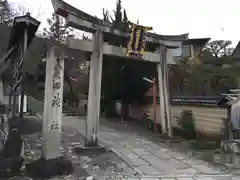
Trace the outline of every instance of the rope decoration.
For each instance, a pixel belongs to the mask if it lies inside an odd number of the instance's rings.
[[[145,50],[146,40],[147,31],[152,30],[152,27],[147,27],[136,24],[131,23],[130,26],[131,26],[130,28],[131,30],[129,40],[127,52],[127,56],[135,56],[141,58],[143,58],[144,50]]]

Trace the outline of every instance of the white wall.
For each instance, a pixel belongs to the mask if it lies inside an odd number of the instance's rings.
[[[167,64],[175,64],[176,63],[174,59],[173,52],[170,50],[168,50],[167,53]]]
[[[180,48],[173,49],[169,49],[169,51],[171,51],[173,56],[176,57],[178,57],[182,55],[182,47],[178,47]]]
[[[180,127],[176,119],[181,118],[182,112],[185,110],[190,110],[192,111],[196,129],[197,131],[207,135],[219,135],[223,133],[224,124],[223,119],[227,117],[227,110],[216,107],[199,107],[185,106],[181,106],[171,105],[170,109],[171,117],[171,122],[173,127]],[[153,106],[150,104],[146,105],[139,106],[135,105],[131,105],[129,108],[129,116],[137,120],[139,120],[143,117],[144,111],[149,117],[149,119],[153,120]],[[157,109],[156,107],[157,112],[156,116],[158,124],[159,123],[161,123],[160,118],[160,104],[157,104]]]
[[[181,47],[174,49],[168,49],[169,53],[169,55],[171,51],[171,54],[173,57],[172,59],[174,59],[174,57],[179,57],[183,56],[182,55],[182,45]],[[191,52],[191,57],[193,57],[194,50],[192,45],[191,44],[190,54]],[[173,62],[169,61],[168,61],[168,64],[175,64],[174,60]]]

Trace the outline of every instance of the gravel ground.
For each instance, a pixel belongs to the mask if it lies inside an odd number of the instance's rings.
[[[74,172],[70,175],[51,178],[51,180],[63,179],[70,180],[86,179],[86,177],[92,176],[96,179],[117,179],[131,176],[132,177],[137,176],[136,172],[134,171],[116,155],[116,154],[105,148],[90,149],[86,149],[82,148],[84,144],[84,139],[82,135],[74,129],[69,127],[65,128],[62,134],[62,142],[61,153],[64,157],[72,162],[74,168]],[[40,132],[36,132],[32,134],[25,135],[25,148],[24,165],[21,172],[18,176],[7,178],[10,180],[30,180],[33,178],[26,177],[24,169],[26,164],[35,160],[39,159],[41,155],[41,140],[42,140]]]

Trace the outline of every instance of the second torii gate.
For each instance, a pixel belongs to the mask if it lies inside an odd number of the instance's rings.
[[[93,40],[91,41],[78,40],[74,39],[69,39],[68,44],[69,48],[82,50],[83,51],[92,53],[91,58],[90,79],[88,101],[88,109],[86,135],[86,146],[97,146],[97,141],[99,124],[100,108],[101,87],[102,71],[103,54],[107,55],[116,56],[127,58],[127,50],[126,48],[110,45],[106,42],[104,42],[104,36],[127,38],[129,34],[112,28],[111,25],[76,8],[68,4],[61,0],[52,0],[55,13],[66,18],[68,25],[77,29],[93,33]],[[157,45],[158,47],[156,52],[145,52],[144,57],[144,61],[149,61],[157,63],[158,78],[159,84],[159,92],[161,108],[160,113],[162,128],[162,133],[168,133],[169,136],[172,136],[171,119],[170,115],[169,102],[168,81],[167,62],[172,60],[171,52],[168,49],[180,47],[183,41],[188,40],[188,34],[185,34],[173,36],[167,36],[150,33],[148,33],[146,37],[147,43]],[[141,60],[143,59],[132,58],[131,59]]]

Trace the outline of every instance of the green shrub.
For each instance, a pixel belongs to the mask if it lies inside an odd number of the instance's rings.
[[[180,124],[182,131],[183,129],[184,136],[189,139],[196,139],[196,131],[195,127],[194,122],[193,114],[191,110],[184,110],[181,115],[180,119],[179,120],[179,126]]]
[[[153,122],[150,118],[148,114],[145,112],[144,112],[141,118],[138,122],[139,124],[143,126],[143,127],[148,129],[152,131],[153,131]]]

